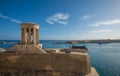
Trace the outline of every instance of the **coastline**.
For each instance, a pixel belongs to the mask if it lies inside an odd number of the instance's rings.
[[[120,39],[112,39],[114,40],[110,39],[105,39],[103,40],[68,40],[64,42],[53,42],[53,44],[74,44],[87,43],[93,43],[102,44],[115,43],[120,43]]]

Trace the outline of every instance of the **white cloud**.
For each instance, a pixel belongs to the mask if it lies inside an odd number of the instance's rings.
[[[0,13],[0,18],[9,20],[9,21],[17,23],[21,23],[22,22],[18,20],[10,17],[8,16],[6,16]]]
[[[21,23],[21,21],[15,19],[11,19],[12,22]]]
[[[100,34],[103,33],[101,34],[110,33],[114,32],[114,30],[106,29],[101,29],[103,30],[99,30],[91,31],[92,34]]]
[[[64,13],[66,14],[60,13],[56,13],[56,14],[52,16],[47,18],[46,21],[50,24],[59,23],[60,24],[67,25],[68,22],[67,21],[70,16],[71,15]]]
[[[95,27],[100,26],[105,26],[116,25],[120,25],[120,20],[118,19],[114,19],[116,20],[111,20],[107,21],[99,22],[94,23],[92,26],[97,26]]]
[[[0,12],[0,18],[7,19],[9,19],[9,17],[1,14]]]
[[[96,15],[85,15],[80,18],[83,20],[87,20],[95,16]]]

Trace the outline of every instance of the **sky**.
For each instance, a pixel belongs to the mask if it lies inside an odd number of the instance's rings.
[[[120,39],[120,0],[0,0],[0,40],[20,40],[21,36],[21,33],[20,24],[24,22],[31,22],[39,24],[40,28],[39,34],[40,38],[40,40],[77,40],[96,39]]]

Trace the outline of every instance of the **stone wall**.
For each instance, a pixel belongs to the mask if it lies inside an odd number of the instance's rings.
[[[35,53],[31,54],[29,53],[24,54],[8,53],[0,53],[0,76],[83,76],[90,73],[91,69],[90,62],[88,54],[41,54]]]

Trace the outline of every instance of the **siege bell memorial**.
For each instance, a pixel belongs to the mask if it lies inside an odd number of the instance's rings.
[[[39,41],[39,29],[40,29],[38,24],[32,23],[22,23],[21,26],[21,42],[16,44],[13,46],[5,50],[7,51],[0,53],[0,76],[99,76],[99,75],[94,67],[91,67],[90,62],[90,58],[88,53],[88,49],[83,47],[77,46],[71,47],[73,48],[65,49],[52,49],[42,48],[42,44]]]

